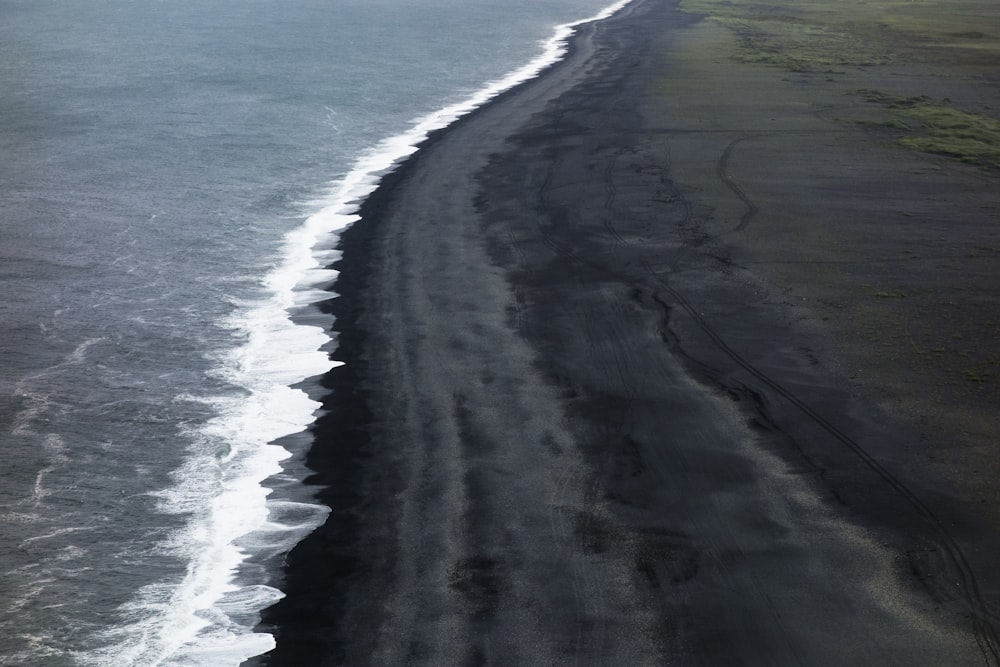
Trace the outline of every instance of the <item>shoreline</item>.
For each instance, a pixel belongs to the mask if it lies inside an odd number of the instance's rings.
[[[337,294],[325,307],[336,319],[340,366],[325,376],[326,400],[307,462],[332,518],[289,553],[283,600],[266,612],[261,628],[275,632],[278,648],[251,664],[323,664],[613,661],[635,664],[731,664],[737,660],[849,664],[880,661],[980,664],[997,659],[990,609],[1000,588],[988,568],[998,540],[958,494],[937,486],[937,476],[914,462],[909,437],[837,372],[835,346],[795,318],[795,308],[775,297],[783,275],[753,270],[751,262],[768,243],[759,219],[772,210],[738,151],[760,134],[738,109],[697,107],[712,98],[686,40],[704,24],[659,0],[637,0],[611,19],[581,26],[564,61],[429,137],[362,205],[361,220],[342,234]],[[725,138],[721,152],[697,150],[712,137]],[[694,132],[683,124],[703,120],[721,127]],[[799,126],[797,141],[817,135],[811,126]],[[661,86],[686,86],[685,94],[664,95]],[[725,81],[727,65],[705,65]],[[765,98],[753,111],[781,105]]]

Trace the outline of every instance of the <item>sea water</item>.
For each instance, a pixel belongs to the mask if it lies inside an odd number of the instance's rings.
[[[279,557],[324,519],[326,511],[302,484],[309,426],[319,408],[302,383],[331,369],[336,344],[318,318],[298,318],[334,284],[337,232],[354,221],[357,202],[426,135],[559,58],[569,23],[611,10],[604,0],[0,0],[0,504],[0,665],[235,665],[274,646],[271,636],[254,630],[260,611],[283,595],[262,564]]]

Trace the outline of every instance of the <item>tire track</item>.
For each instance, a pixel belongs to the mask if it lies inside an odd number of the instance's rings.
[[[974,573],[962,549],[941,521],[923,501],[857,442],[803,401],[747,361],[721,338],[710,325],[684,297],[655,274],[651,266],[644,260],[643,265],[650,277],[681,306],[708,338],[727,356],[748,373],[786,400],[852,452],[871,470],[890,486],[937,534],[944,555],[958,577],[963,596],[971,613],[974,634],[987,665],[1000,665],[1000,640],[990,620],[994,615],[986,604]],[[669,310],[670,305],[654,293],[651,297],[663,308]]]
[[[557,225],[568,217],[565,207],[550,202],[549,194],[551,190],[555,172],[562,162],[562,158],[556,157],[548,162],[544,179],[538,190],[538,199],[539,207],[548,213],[535,217],[536,224],[541,242],[551,250],[556,256],[576,259],[576,251],[568,244],[564,243],[557,239],[553,231]],[[545,219],[549,221],[548,227],[544,223]]]
[[[740,200],[746,206],[746,210],[741,217],[739,223],[732,229],[719,235],[720,236],[742,232],[759,211],[759,208],[729,174],[728,170],[731,157],[736,146],[745,141],[766,135],[747,135],[736,139],[726,146],[716,165],[716,172],[718,177]]]
[[[942,523],[924,502],[884,467],[859,444],[800,399],[744,359],[724,341],[684,298],[652,271],[647,261],[642,259],[641,264],[654,283],[678,303],[722,352],[752,376],[790,403],[846,447],[913,508],[919,517],[931,528],[944,557],[951,563],[955,575],[961,582],[962,596],[972,616],[973,630],[981,652],[988,664],[1000,665],[1000,643],[989,620],[991,616],[971,567],[963,552]],[[559,258],[569,261],[574,270],[587,269],[641,289],[647,281],[629,271],[615,268],[589,257],[587,249],[579,244],[571,209],[550,197],[557,177],[569,157],[569,146],[557,138],[553,143],[556,151],[547,161],[542,182],[536,191],[539,216],[534,220],[540,241]],[[741,201],[745,209],[736,225],[714,238],[745,231],[759,212],[759,207],[729,172],[734,150],[744,142],[764,135],[747,135],[735,139],[726,146],[715,165],[717,178]],[[603,202],[604,212],[599,223],[616,243],[626,244],[616,227],[613,211],[618,195],[614,179],[617,155],[613,153],[603,166],[605,187]],[[606,374],[624,379],[623,364],[630,362],[612,349],[604,370]],[[690,202],[685,200],[685,220],[681,225],[690,236],[696,236]],[[705,235],[695,239],[694,248],[710,242],[713,236]],[[680,251],[670,264],[675,270],[686,249]],[[652,297],[662,308],[670,308],[654,291]],[[668,145],[665,149],[667,169],[671,166]],[[586,583],[574,574],[574,582],[581,586]],[[592,337],[588,321],[588,338]],[[781,625],[780,614],[776,622]]]
[[[617,243],[622,246],[628,245],[627,241],[622,237],[616,228],[613,223],[613,210],[617,194],[617,190],[614,181],[614,172],[616,165],[618,156],[618,152],[612,152],[604,172],[604,179],[607,192],[604,204],[604,208],[607,215],[602,219],[602,224]]]

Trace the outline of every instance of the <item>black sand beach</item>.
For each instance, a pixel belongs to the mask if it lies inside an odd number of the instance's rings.
[[[996,380],[978,360],[998,359],[999,196],[995,170],[902,148],[875,122],[888,112],[867,89],[916,96],[906,86],[938,86],[926,94],[968,100],[987,71],[955,77],[912,62],[816,72],[738,58],[741,32],[678,9],[670,0],[637,0],[613,18],[581,27],[566,61],[430,138],[362,207],[362,219],[343,235],[336,297],[328,303],[344,364],[324,378],[329,392],[308,461],[331,519],[289,554],[284,598],[263,619],[279,644],[259,665],[563,665],[1000,665],[996,434]],[[949,382],[948,350],[955,362],[981,368],[979,381]]]

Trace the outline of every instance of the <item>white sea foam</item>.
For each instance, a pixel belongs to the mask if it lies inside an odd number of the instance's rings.
[[[298,512],[290,513],[287,501],[269,503],[266,479],[282,472],[281,462],[291,454],[274,441],[302,431],[313,422],[320,405],[292,386],[309,377],[319,375],[337,365],[322,348],[331,339],[320,327],[293,324],[290,311],[309,302],[330,296],[318,288],[333,279],[336,273],[321,269],[300,229],[287,236],[281,261],[264,279],[264,299],[240,304],[236,315],[223,324],[244,340],[220,361],[217,373],[245,393],[209,400],[218,415],[199,431],[191,434],[194,444],[186,463],[174,474],[176,485],[157,494],[163,512],[191,515],[187,527],[162,548],[188,562],[186,574],[178,586],[149,585],[122,611],[131,621],[106,633],[107,648],[79,657],[80,663],[96,665],[235,665],[274,646],[271,635],[253,632],[253,618],[283,595],[278,590],[262,585],[241,586],[235,581],[239,566],[256,550],[255,542],[274,551],[286,551],[323,521],[329,509],[319,505],[295,504]]]
[[[418,145],[428,138],[431,132],[446,127],[461,117],[475,110],[499,95],[537,76],[543,71],[563,58],[566,52],[568,40],[580,25],[609,17],[629,4],[632,0],[620,0],[588,18],[556,26],[553,35],[541,45],[541,53],[533,60],[503,77],[489,83],[466,99],[416,119],[408,131],[384,140],[361,158],[347,176],[333,185],[320,210],[309,218],[301,229],[296,232],[299,241],[310,244],[311,249],[324,239],[328,240],[357,220],[359,205],[376,189],[382,178],[418,149]]]
[[[226,325],[245,335],[245,342],[220,364],[219,372],[231,383],[246,390],[246,396],[213,400],[218,415],[195,438],[197,442],[187,463],[176,474],[177,485],[159,494],[164,511],[191,515],[188,525],[165,549],[188,560],[187,574],[179,585],[147,586],[124,611],[133,621],[108,633],[108,648],[76,657],[85,665],[237,665],[274,647],[273,636],[253,631],[251,618],[283,596],[281,592],[264,584],[237,585],[237,570],[250,554],[283,553],[319,525],[329,511],[322,506],[270,500],[266,480],[282,471],[281,462],[291,454],[273,441],[283,436],[303,431],[315,418],[320,405],[292,386],[304,379],[322,374],[336,365],[324,350],[332,339],[320,328],[292,323],[292,313],[333,295],[328,291],[338,274],[327,267],[340,256],[335,247],[340,233],[359,219],[358,206],[376,189],[382,177],[415,151],[431,132],[444,127],[515,86],[533,78],[565,55],[567,40],[578,25],[610,16],[632,0],[621,0],[590,18],[557,26],[551,38],[543,42],[540,55],[526,65],[491,83],[466,99],[415,120],[408,131],[383,141],[361,157],[347,175],[334,183],[301,226],[287,234],[281,262],[264,280],[265,299],[243,305],[238,315]]]

